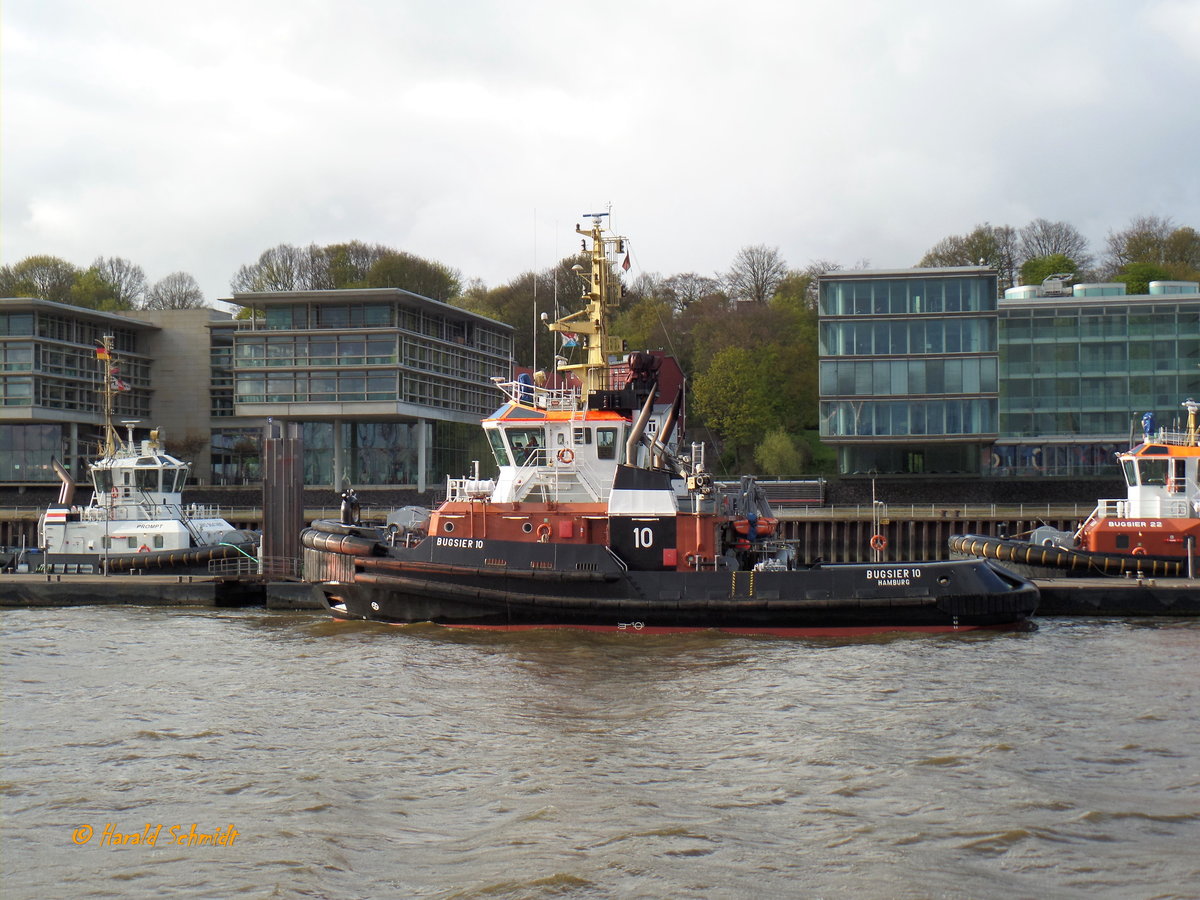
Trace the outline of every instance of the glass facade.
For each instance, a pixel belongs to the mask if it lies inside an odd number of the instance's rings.
[[[197,339],[208,340],[199,368],[207,361],[206,397],[197,408],[177,415],[167,427],[180,434],[196,429],[210,452],[192,455],[199,484],[252,485],[262,482],[261,431],[268,416],[301,423],[306,447],[305,480],[312,485],[338,484],[343,474],[359,485],[439,485],[447,475],[468,475],[472,459],[487,459],[486,443],[478,422],[501,402],[492,379],[511,375],[512,330],[507,325],[397,289],[240,295],[252,314],[249,318],[205,317],[202,322],[146,321],[28,298],[5,298],[0,304],[0,409],[7,420],[0,430],[0,482],[56,484],[50,461],[57,456],[78,480],[95,451],[101,420],[100,379],[110,374],[94,355],[97,339],[111,333],[125,389],[116,395],[115,419],[147,422],[171,408],[173,391],[161,383],[151,390],[151,360],[146,348],[195,347]],[[176,371],[194,372],[172,359]]]
[[[507,378],[511,371],[512,330],[503,324],[404,291],[383,289],[238,295],[235,299],[252,310],[253,317],[238,321],[227,348],[214,346],[214,390],[220,362],[228,365],[230,409],[238,418],[274,416],[301,422],[305,450],[304,473],[306,483],[340,485],[344,477],[357,486],[439,484],[447,474],[466,475],[471,459],[486,458],[487,450],[478,420],[492,412],[501,399],[492,378]],[[255,460],[234,428],[221,440],[230,446],[220,449],[214,436],[214,456],[231,478],[253,477]],[[320,413],[306,407],[320,403]],[[426,472],[417,471],[423,458]]]
[[[84,478],[86,458],[96,449],[102,416],[101,380],[112,376],[127,387],[114,395],[114,420],[147,420],[150,410],[149,359],[139,354],[142,328],[110,314],[27,298],[8,298],[0,312],[0,409],[6,421],[0,428],[0,483],[55,484],[59,481],[50,464],[56,457],[76,479]],[[117,364],[98,361],[95,348],[104,335],[112,335]]]
[[[313,299],[272,301],[233,338],[234,405],[318,402],[348,404],[392,401],[430,407],[432,411],[452,411],[483,417],[496,406],[497,396],[491,378],[509,376],[512,332],[500,323],[491,323],[450,307],[416,308],[412,299],[357,301],[331,299],[329,293]],[[276,333],[301,330],[305,333]]]
[[[819,292],[820,402],[822,440],[837,447],[841,472],[978,472],[983,464],[983,450],[998,430],[997,275],[986,269],[927,269],[898,272],[835,273],[822,278]]]
[[[1125,448],[1143,413],[1152,410],[1164,425],[1182,417],[1181,400],[1200,394],[1200,297],[1177,296],[1164,304],[1162,295],[1075,300],[1059,298],[1002,302],[999,310],[1001,378],[1000,389],[1000,436],[990,463],[1002,474],[1105,474],[1114,472],[1113,451]]]
[[[311,486],[330,485],[335,466],[335,428],[340,438],[342,447],[341,472],[332,480],[339,486],[343,477],[356,486],[414,486],[418,484],[419,446],[419,426],[414,423],[391,422],[305,421],[301,425],[304,453],[304,483]],[[472,460],[487,459],[490,453],[480,426],[440,421],[428,421],[426,431],[426,484],[437,485],[448,475],[469,474]],[[212,437],[212,482],[217,485],[247,485],[262,482],[262,430],[258,428],[225,428],[214,431]]]
[[[0,424],[0,482],[58,482],[50,463],[52,458],[62,459],[64,455],[64,444],[61,426],[57,424],[44,424],[22,425]]]

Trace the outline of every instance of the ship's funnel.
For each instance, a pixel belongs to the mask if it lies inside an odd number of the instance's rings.
[[[52,458],[51,464],[54,471],[61,481],[60,492],[58,501],[60,505],[70,506],[73,500],[76,486],[69,473],[56,458]]]
[[[631,429],[626,445],[626,464],[630,466],[636,466],[636,451],[638,444],[641,440],[647,423],[650,417],[655,399],[653,390],[651,391]]]

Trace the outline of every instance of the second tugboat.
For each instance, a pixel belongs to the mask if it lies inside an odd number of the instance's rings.
[[[1143,440],[1116,456],[1127,486],[1126,498],[1100,499],[1094,510],[1075,533],[1059,531],[1046,525],[1035,530],[1028,540],[1010,540],[977,535],[951,536],[949,543],[953,553],[1000,560],[1029,573],[1061,572],[1065,574],[1166,577],[1184,577],[1195,571],[1195,563],[1200,550],[1200,426],[1197,421],[1200,404],[1190,397],[1181,404],[1188,414],[1184,432],[1157,427],[1154,414],[1148,411],[1142,418]]]
[[[498,477],[450,479],[446,501],[428,516],[393,517],[385,528],[358,525],[352,491],[347,491],[341,521],[317,521],[303,533],[306,577],[321,584],[334,617],[496,629],[559,628],[657,633],[709,628],[738,633],[841,635],[897,630],[941,631],[1020,626],[1034,612],[1039,598],[1034,584],[986,560],[799,565],[787,543],[774,539],[778,523],[754,478],[744,476],[737,491],[723,494],[714,483],[700,443],[683,450],[674,436],[682,418],[683,377],[673,359],[650,353],[623,354],[621,339],[609,334],[608,319],[622,297],[616,262],[625,252],[625,240],[602,228],[602,215],[594,215],[591,229],[575,229],[592,243],[583,308],[548,325],[587,352],[578,365],[559,361],[554,379],[539,374],[497,384],[505,403],[482,423],[498,467]]]

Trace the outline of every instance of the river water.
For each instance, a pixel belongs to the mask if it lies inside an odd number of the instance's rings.
[[[1200,621],[1044,619],[1033,632],[816,641],[696,635],[493,634],[329,621],[317,613],[95,607],[1,612],[3,895],[7,898],[83,897],[658,898],[1200,897]]]

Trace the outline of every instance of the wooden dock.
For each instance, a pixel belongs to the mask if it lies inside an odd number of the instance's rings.
[[[0,607],[60,607],[94,605],[188,606],[213,607],[262,607],[270,609],[325,609],[322,597],[314,585],[305,582],[178,575],[49,575],[40,574],[7,574],[0,577]]]

